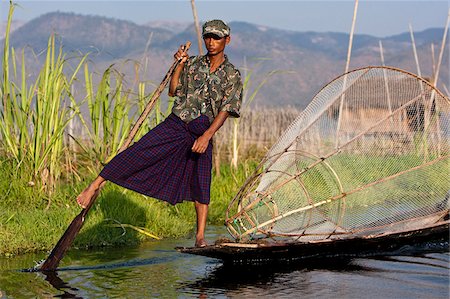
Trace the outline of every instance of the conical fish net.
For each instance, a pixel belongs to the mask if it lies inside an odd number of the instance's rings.
[[[366,236],[417,229],[437,222],[448,214],[450,189],[450,100],[427,81],[403,70],[386,67],[367,67],[344,74],[325,86],[271,148],[255,172],[246,182],[231,203],[227,211],[226,226],[234,238],[241,240],[265,238],[293,238],[300,241]]]

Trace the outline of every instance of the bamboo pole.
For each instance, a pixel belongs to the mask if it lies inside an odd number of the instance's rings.
[[[356,20],[358,7],[358,0],[355,0],[354,10],[353,15],[351,30],[349,38],[349,44],[348,48],[346,64],[344,73],[347,73],[349,69],[352,47],[354,31],[355,27]],[[343,93],[341,97],[341,99],[339,109],[339,115],[337,127],[336,132],[336,136],[335,147],[338,148],[339,144],[339,131],[341,127],[342,123],[342,117],[343,105],[345,98],[345,94]],[[346,87],[347,76],[345,76],[344,78],[343,87],[343,91],[344,89],[345,91]]]
[[[231,164],[234,169],[237,169],[238,161],[238,128],[239,130],[240,119],[234,119],[233,123],[232,140],[232,151]],[[248,88],[243,89],[243,103],[247,103],[248,99]],[[244,68],[243,70],[244,78],[247,78],[247,63],[246,56],[244,56]]]
[[[446,26],[445,24],[443,39],[442,38],[442,42],[440,52],[436,69],[436,73],[434,74],[433,81],[432,83],[435,88],[437,85],[438,80],[439,76],[440,68],[442,61],[445,47],[448,30],[450,19],[450,9],[447,16]]]
[[[383,75],[384,83],[384,87],[386,90],[386,94],[388,105],[388,112],[391,116],[392,114],[391,94],[389,91],[389,86],[385,68],[383,68]],[[383,48],[383,44],[380,39],[378,42],[380,49],[380,53],[381,63],[383,66],[387,66],[386,65],[384,62],[384,55]],[[393,130],[394,127],[394,119],[395,118],[391,117],[390,122]],[[393,148],[393,144],[391,143],[390,147]]]
[[[411,23],[410,22],[409,27],[412,44],[413,52],[415,60],[417,71],[417,75],[420,77],[422,77],[420,65],[418,57],[416,45],[413,31]],[[423,86],[421,83],[420,88],[421,86],[421,91],[423,94]],[[435,66],[434,65],[434,57],[433,60],[433,70]],[[425,99],[423,99],[423,100],[425,104]]]
[[[347,54],[347,58],[345,70],[345,73],[347,73],[349,69],[349,65],[351,56],[353,40],[355,26],[356,22],[358,6],[358,0],[355,0],[354,10],[353,14],[352,25],[350,34],[349,39],[349,45]]]
[[[417,73],[419,77],[422,77],[421,72],[420,66],[419,62],[418,57],[415,40],[411,23],[409,25],[410,34],[412,45],[415,62],[416,63]]]
[[[436,87],[438,81],[440,68],[442,61],[444,51],[445,47],[448,30],[450,19],[450,9],[449,9],[447,17],[446,24],[444,29],[444,33],[442,41],[441,48],[435,74],[433,74],[433,81],[432,83],[434,87]],[[438,133],[437,131],[438,139],[438,153],[440,156],[441,152],[441,144],[442,140],[439,124],[439,115],[437,115],[437,127]],[[434,93],[434,89],[431,96],[430,107],[430,112],[433,105],[432,104],[434,101],[435,91]]]
[[[387,99],[388,103],[389,114],[392,114],[392,108],[390,95],[388,82],[386,74],[386,69],[383,69],[383,75],[385,87],[387,95]],[[383,49],[382,42],[380,39],[379,43],[380,53],[382,65],[385,66],[385,63]],[[393,121],[393,120],[391,117],[391,125]]]
[[[416,45],[413,31],[411,23],[410,22],[409,27],[411,40],[412,44],[413,52],[415,60],[417,71],[417,75],[420,77],[422,77],[420,65],[418,57]],[[426,107],[426,101],[425,96],[422,96],[423,105]],[[421,93],[424,94],[424,90],[423,85],[421,82],[420,85]],[[419,107],[418,103],[415,103],[416,111],[418,111],[418,107]],[[427,116],[425,111],[425,115],[424,118],[427,119]],[[414,117],[418,118],[419,117],[418,114]],[[434,61],[433,63],[433,70],[434,68]],[[424,122],[426,123],[425,119]]]
[[[125,150],[131,143],[142,124],[149,114],[160,95],[169,81],[172,74],[180,61],[175,61],[172,65],[160,84],[156,90],[153,94],[149,102],[140,116],[132,128],[127,138],[124,143],[119,150],[119,153]],[[184,52],[187,52],[191,44],[192,43],[188,42],[184,46]]]
[[[435,52],[434,43],[431,43],[431,50],[432,66],[432,71],[434,75],[436,72],[436,67]]]
[[[191,3],[194,20],[194,24],[196,29],[198,43],[199,53],[201,55],[203,55],[203,40],[201,34],[200,29],[197,12],[195,4],[195,0],[191,0]]]
[[[238,136],[239,119],[234,119],[233,122],[233,127],[232,150],[232,155],[231,164],[234,169],[237,169],[238,163],[238,140],[237,142]]]

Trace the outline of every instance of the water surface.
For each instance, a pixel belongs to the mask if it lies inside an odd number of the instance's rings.
[[[441,243],[436,242],[414,247],[405,247],[394,255],[366,258],[317,260],[286,265],[250,267],[223,265],[220,260],[178,253],[173,247],[193,245],[193,239],[168,240],[148,242],[137,248],[107,248],[100,250],[71,250],[62,261],[60,270],[53,275],[21,272],[20,269],[30,268],[34,263],[46,257],[46,253],[30,254],[17,257],[0,259],[0,298],[46,298],[50,297],[73,298],[158,298],[265,298],[335,298],[450,298],[450,255],[448,251],[448,242]],[[208,240],[214,240],[228,235],[222,227],[213,227],[208,230]]]

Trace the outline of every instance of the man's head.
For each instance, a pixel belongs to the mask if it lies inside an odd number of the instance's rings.
[[[221,20],[211,20],[204,23],[202,33],[203,37],[210,35],[214,35],[220,38],[226,37],[230,35],[230,28],[226,23]]]
[[[208,55],[213,56],[218,55],[222,55],[226,45],[230,42],[230,29],[228,25],[224,22],[220,20],[212,20],[206,22],[203,26],[203,33],[202,33],[206,48],[208,52]]]

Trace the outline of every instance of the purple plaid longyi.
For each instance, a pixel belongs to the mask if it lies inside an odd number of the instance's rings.
[[[193,153],[191,149],[194,141],[206,131],[210,125],[208,117],[202,115],[187,124],[175,115],[171,114],[160,124],[150,131],[130,147],[113,158],[101,171],[100,176],[116,184],[148,196],[169,202],[174,205],[185,200],[196,201],[209,205],[212,163],[212,144],[210,143],[204,154]]]

